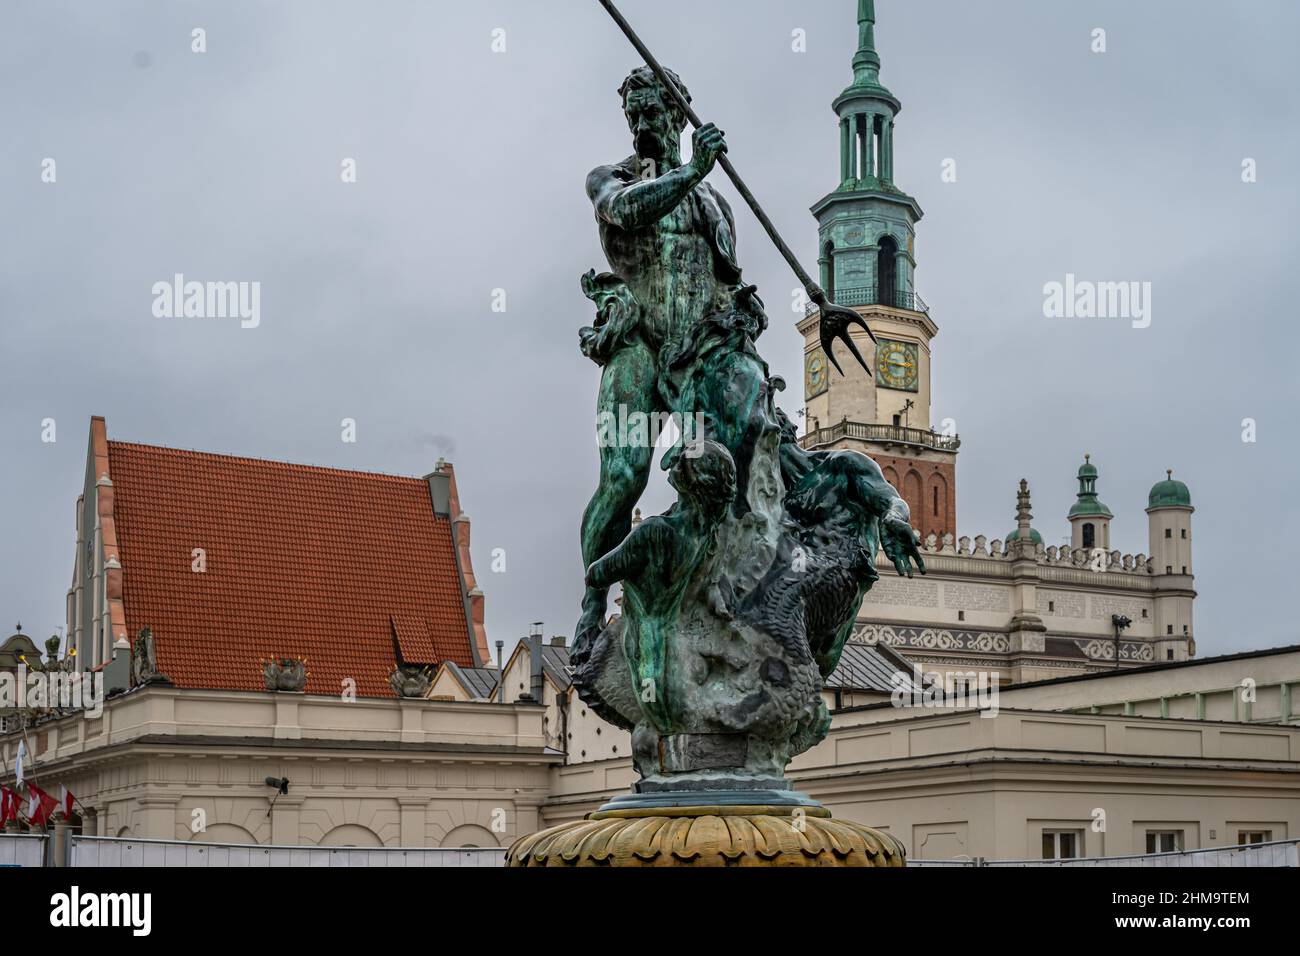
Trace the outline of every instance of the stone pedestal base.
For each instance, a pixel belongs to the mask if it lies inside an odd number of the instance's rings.
[[[581,821],[563,824],[517,840],[507,852],[507,866],[516,867],[779,866],[904,867],[905,851],[893,836],[860,824],[832,819],[829,811],[821,807],[761,806],[731,806],[657,807],[600,810]]]

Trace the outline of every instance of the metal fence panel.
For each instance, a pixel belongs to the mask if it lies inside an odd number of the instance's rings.
[[[143,840],[123,838],[72,836],[70,866],[79,867],[124,867],[145,866],[238,868],[255,867],[405,867],[417,868],[460,866],[499,867],[504,865],[504,850],[497,848],[384,848],[277,846],[196,843],[185,841]]]
[[[172,866],[230,868],[259,867],[503,867],[504,851],[498,848],[376,848],[244,845],[76,836],[71,837],[71,867]],[[1212,848],[1173,853],[1062,860],[910,859],[907,865],[917,867],[1190,867],[1300,867],[1300,839],[1243,846]],[[0,835],[0,866],[42,866],[45,837]]]
[[[1143,868],[1222,867],[1300,867],[1300,841],[1293,840],[1247,845],[1201,849],[1170,853],[1059,860],[1026,859],[1020,860],[987,860],[982,864],[989,866],[1033,867],[1139,867]]]
[[[0,834],[0,867],[39,867],[44,866],[47,836],[42,835],[9,834]]]

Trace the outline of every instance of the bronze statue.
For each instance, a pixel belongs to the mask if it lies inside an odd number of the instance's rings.
[[[632,71],[619,89],[635,152],[619,163],[597,167],[588,175],[586,189],[595,211],[602,245],[614,273],[584,279],[584,291],[601,305],[610,297],[611,281],[618,286],[619,335],[603,349],[596,340],[607,324],[603,307],[596,329],[583,330],[584,353],[604,366],[598,398],[598,413],[615,414],[621,407],[649,414],[682,412],[660,386],[662,363],[680,355],[705,317],[735,309],[742,288],[740,268],[735,259],[734,222],[727,201],[704,180],[726,147],[723,133],[710,125],[694,132],[692,160],[682,164],[679,140],[688,120],[647,66]],[[653,442],[620,443],[601,440],[601,484],[584,515],[581,534],[584,563],[588,565],[617,545],[628,533],[634,506],[646,487],[653,451]],[[575,651],[581,657],[603,624],[607,608],[607,589],[589,585],[575,639]],[[767,322],[760,309],[756,318],[764,328]]]
[[[754,345],[768,323],[755,287],[744,285],[736,254],[734,218],[724,198],[704,180],[727,150],[723,132],[697,122],[680,79],[651,60],[630,74],[619,89],[635,152],[624,161],[594,169],[586,183],[611,271],[583,276],[583,293],[597,305],[596,323],[579,331],[582,352],[602,366],[597,415],[621,409],[669,414],[703,432],[685,435],[663,458],[679,500],[666,514],[631,527],[632,511],[645,487],[654,451],[652,443],[602,440],[600,483],[583,519],[581,539],[587,586],[572,656],[575,686],[599,715],[631,731],[640,794],[664,794],[691,790],[789,792],[783,773],[790,758],[825,737],[831,720],[821,697],[822,680],[835,668],[863,596],[877,578],[875,556],[882,547],[900,575],[924,570],[906,504],[869,458],[853,451],[809,452],[799,447],[794,427],[774,403],[785,382],[771,373]],[[861,318],[832,304],[809,280],[809,296],[823,304],[823,329],[848,343],[847,324]],[[606,622],[608,589],[623,583],[622,614]],[[680,161],[680,137],[689,119],[696,124],[691,161]],[[761,211],[725,161],[751,207]]]

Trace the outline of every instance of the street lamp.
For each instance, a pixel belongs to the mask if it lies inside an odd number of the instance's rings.
[[[1115,647],[1115,666],[1118,670],[1120,658],[1120,640],[1122,632],[1133,624],[1131,619],[1126,616],[1117,614],[1113,614],[1111,620],[1115,633],[1114,643]]]

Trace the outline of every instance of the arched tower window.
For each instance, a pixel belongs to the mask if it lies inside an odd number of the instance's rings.
[[[904,485],[902,489],[902,497],[907,501],[911,514],[916,516],[917,524],[921,525],[920,518],[924,514],[923,484],[920,474],[914,470],[909,470],[904,477]]]
[[[825,291],[830,301],[835,301],[835,273],[834,246],[832,241],[828,240],[823,249],[823,257],[826,264],[826,272]]]
[[[1091,549],[1095,547],[1095,525],[1089,522],[1084,524],[1082,528],[1082,544],[1084,548]]]
[[[933,507],[933,516],[936,526],[943,531],[955,533],[955,529],[947,525],[948,519],[948,484],[942,475],[936,473],[929,478],[932,485]]]
[[[877,256],[877,302],[893,307],[897,305],[897,242],[891,237],[887,236],[881,239]]]

